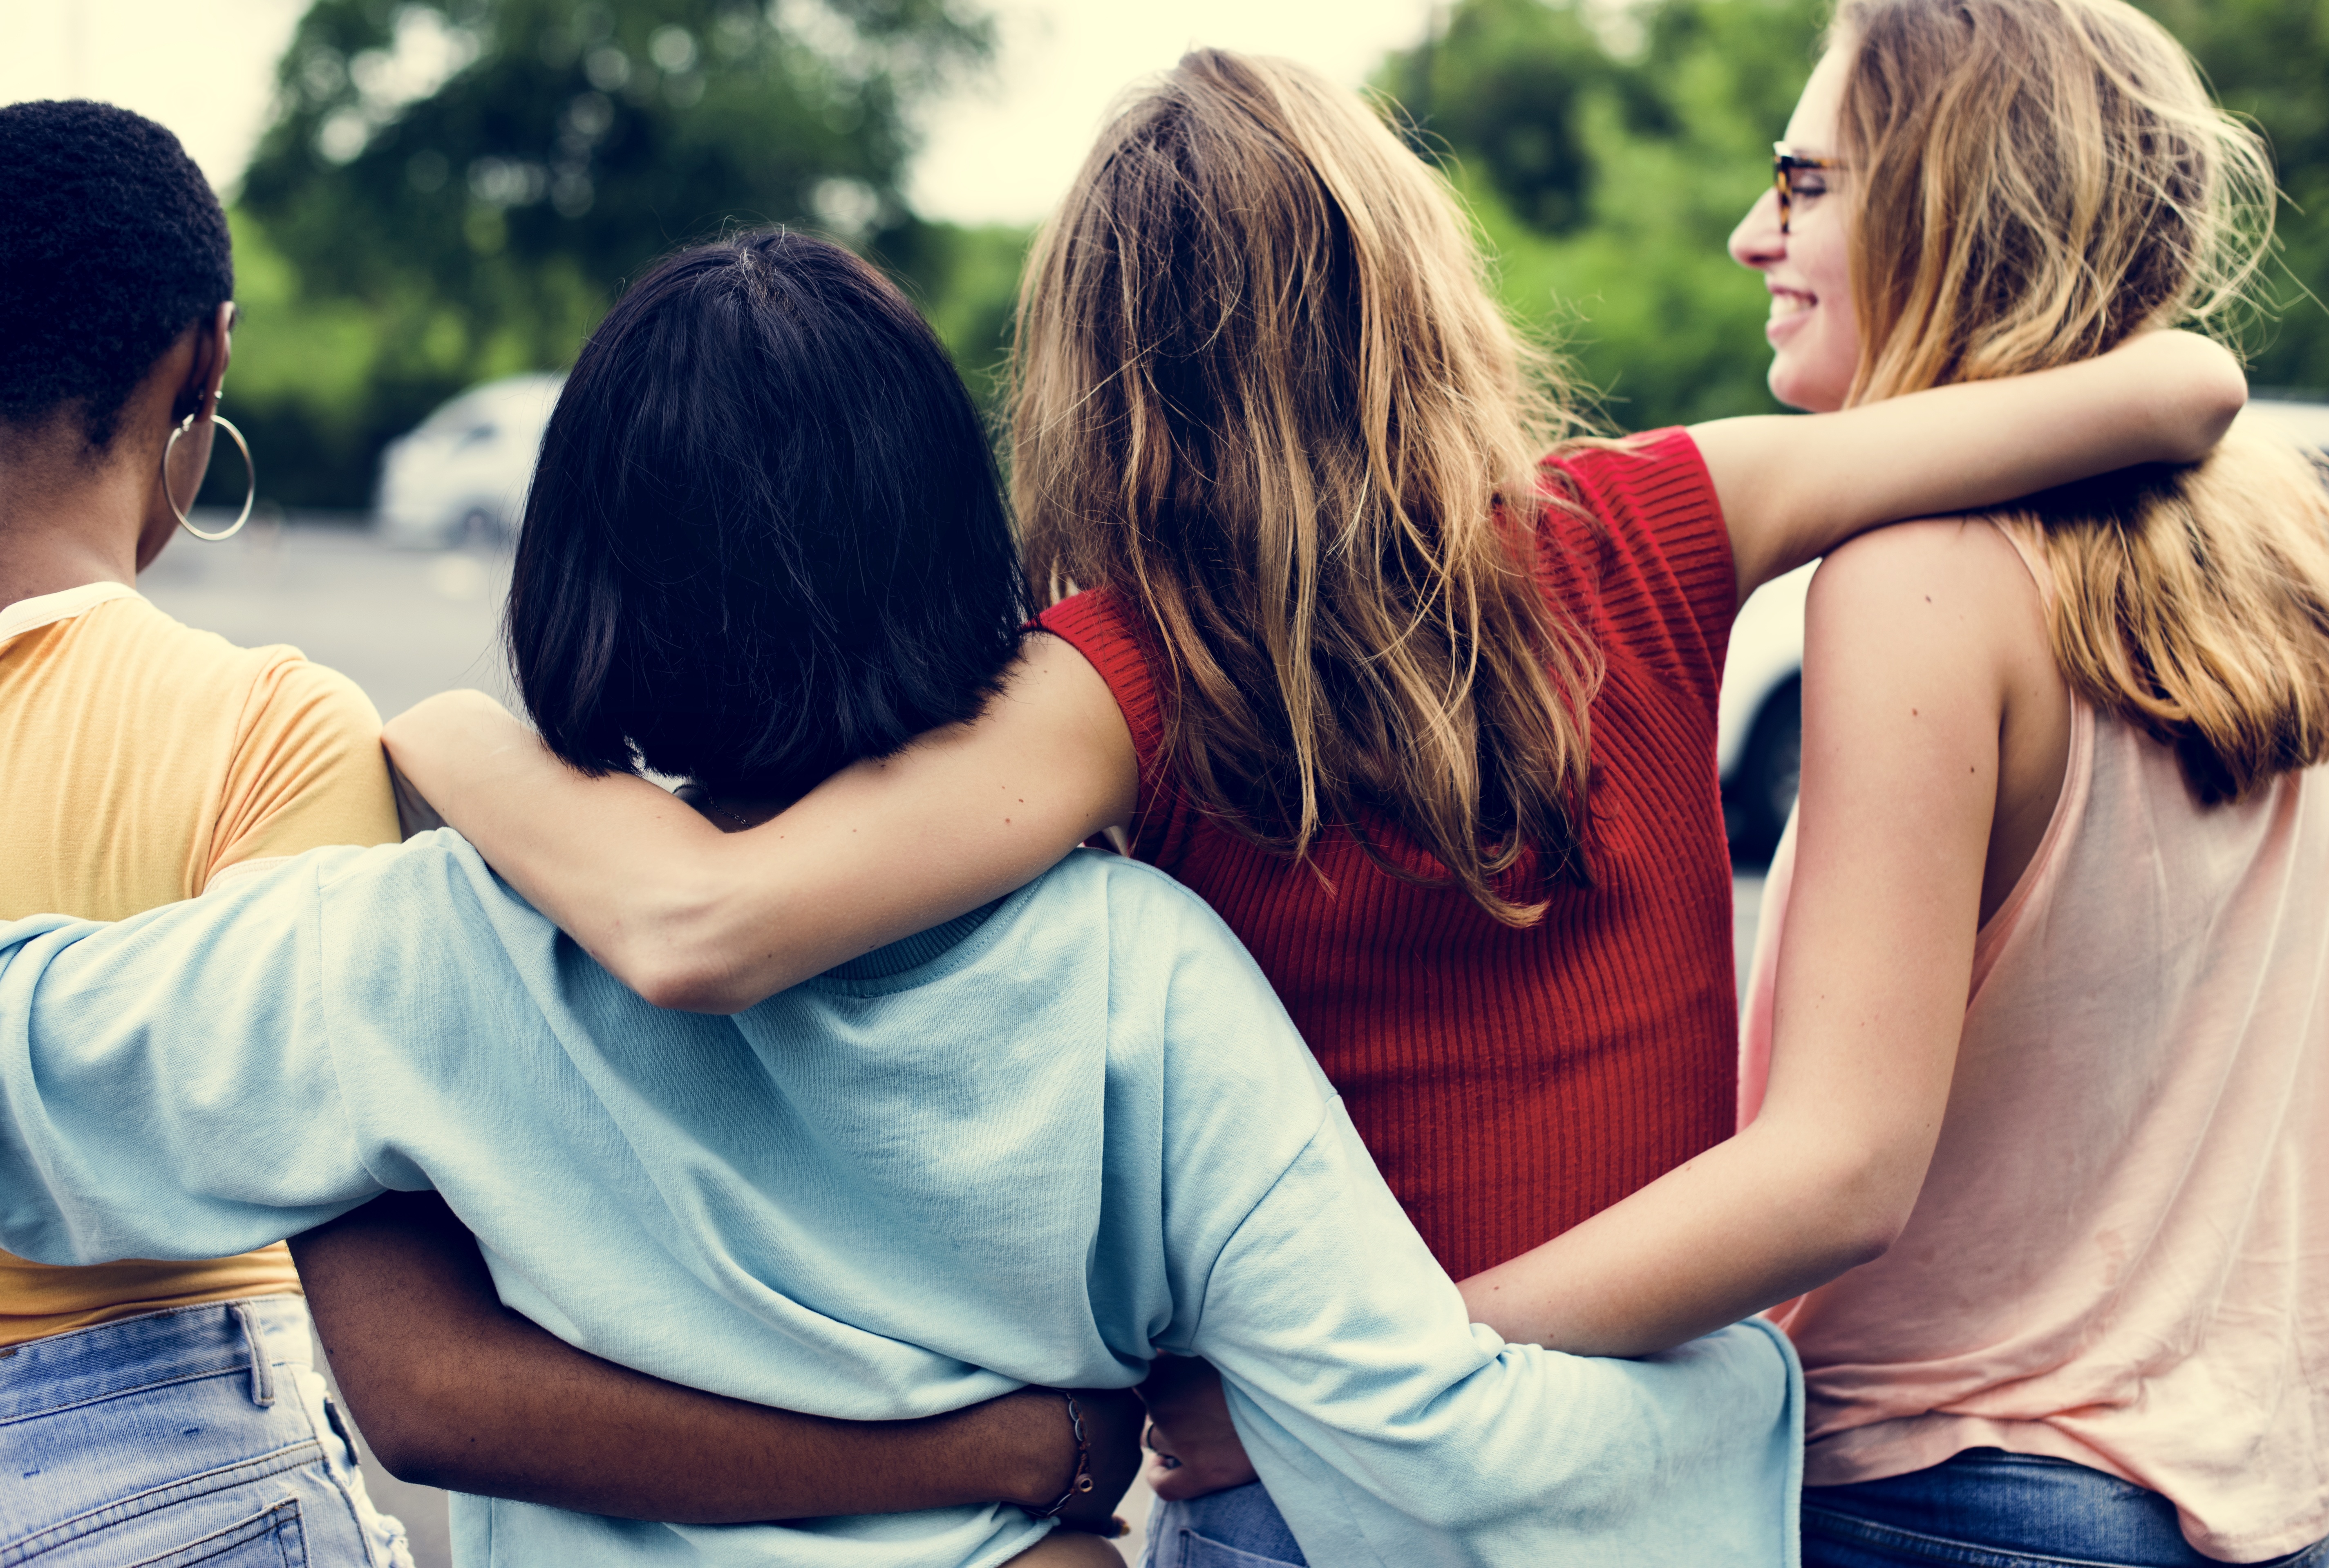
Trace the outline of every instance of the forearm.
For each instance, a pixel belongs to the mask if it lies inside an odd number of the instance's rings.
[[[2041,490],[2131,465],[2197,461],[2216,446],[2246,400],[2246,383],[2230,354],[2207,339],[2182,332],[2146,332],[2105,355],[2030,374],[1944,386],[1813,417],[1757,416],[1693,427],[1730,524],[1742,593],[1880,524],[1989,508]]]
[[[446,694],[391,722],[384,734],[395,764],[521,893],[634,990],[657,1006],[732,1013],[848,959],[973,910],[1024,884],[1094,832],[1129,819],[1136,788],[1129,733],[1104,682],[1080,655],[1051,637],[1031,637],[999,695],[976,722],[921,737],[902,753],[846,768],[768,823],[726,836],[667,793],[636,778],[588,779],[565,767],[523,726],[479,693]]]
[[[1509,1339],[1579,1355],[1637,1356],[1673,1347],[1815,1288],[1884,1252],[1914,1195],[1915,1182],[1873,1160],[1820,1156],[1817,1141],[1773,1122],[1759,1122],[1553,1240],[1461,1283],[1472,1316]]]
[[[628,774],[588,777],[560,761],[529,728],[480,692],[448,692],[407,711],[384,727],[383,741],[398,771],[444,820],[468,838],[500,874],[612,972],[639,990],[693,938],[700,947],[710,915],[703,890],[707,863],[720,848],[720,831],[668,791]]]
[[[392,1195],[292,1243],[319,1330],[351,1410],[383,1464],[402,1479],[613,1516],[706,1525],[1007,1501],[1049,1503],[1073,1469],[1073,1448],[1057,1393],[1030,1390],[946,1415],[896,1422],[848,1422],[774,1410],[669,1384],[587,1355],[500,1306],[475,1242],[434,1195]]]

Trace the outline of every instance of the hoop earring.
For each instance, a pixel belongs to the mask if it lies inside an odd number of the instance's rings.
[[[163,493],[182,527],[192,535],[205,542],[219,542],[231,538],[244,526],[251,514],[255,500],[255,468],[248,443],[232,422],[216,412],[213,402],[212,423],[231,436],[244,458],[249,477],[245,500],[235,522],[224,529],[209,533],[194,525],[184,509],[180,508],[170,490],[168,469],[169,458],[178,439],[189,433],[200,410],[190,413],[171,432],[163,455],[161,475]]]

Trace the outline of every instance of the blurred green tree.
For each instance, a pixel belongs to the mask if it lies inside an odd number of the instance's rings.
[[[1815,60],[1832,0],[1458,0],[1429,40],[1388,59],[1376,81],[1405,110],[1418,148],[1440,158],[1467,196],[1497,256],[1504,297],[1516,315],[1561,348],[1611,427],[1624,430],[1777,409],[1765,387],[1764,290],[1723,251],[1727,234],[1765,186],[1768,156]],[[2329,290],[2329,3],[2312,0],[2138,0],[2194,51],[2227,107],[2252,116],[2272,139],[2287,202],[2279,213],[2282,260],[2266,281],[2275,320],[2248,333],[2258,385],[2329,392],[2329,314],[2311,294]]]
[[[2285,196],[2277,219],[2278,260],[2264,279],[2261,291],[2271,318],[2246,335],[2252,353],[2251,378],[2258,386],[2329,397],[2329,4],[2320,0],[2136,0],[2192,49],[2225,108],[2251,118],[2270,141]]]
[[[667,249],[729,226],[785,221],[826,231],[871,252],[930,293],[944,292],[952,268],[982,264],[980,246],[919,222],[900,196],[914,105],[991,54],[991,24],[959,0],[314,0],[280,64],[276,114],[244,177],[235,216],[246,322],[238,344],[234,408],[264,440],[269,494],[289,504],[363,505],[379,447],[460,387],[496,375],[566,364],[626,278]]]
[[[1377,83],[1406,110],[1418,147],[1440,157],[1469,200],[1496,256],[1505,300],[1522,320],[1562,350],[1610,428],[1632,430],[1777,408],[1764,387],[1766,296],[1758,278],[1729,260],[1723,244],[1768,178],[1768,154],[1813,64],[1826,0],[1663,0],[1620,8],[1591,0],[1461,0],[1431,39],[1389,60]]]

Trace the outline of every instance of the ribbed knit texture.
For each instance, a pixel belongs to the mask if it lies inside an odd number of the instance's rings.
[[[1727,1137],[1733,1129],[1736,1040],[1730,869],[1713,759],[1719,680],[1737,592],[1728,536],[1703,461],[1683,431],[1645,437],[1629,451],[1586,450],[1558,461],[1592,518],[1548,507],[1540,563],[1546,590],[1601,647],[1608,672],[1591,710],[1592,778],[1587,844],[1594,885],[1557,885],[1543,921],[1520,931],[1499,925],[1460,891],[1410,886],[1377,869],[1344,829],[1323,836],[1306,865],[1258,848],[1199,812],[1158,769],[1164,724],[1137,606],[1104,588],[1061,601],[1040,619],[1093,662],[1122,705],[1141,759],[1142,789],[1132,850],[1206,898],[1250,949],[1341,1093],[1385,1177],[1446,1269],[1458,1280],[1544,1242]],[[1406,845],[1402,864],[1426,864]]]

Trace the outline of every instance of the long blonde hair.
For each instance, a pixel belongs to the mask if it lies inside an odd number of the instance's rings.
[[[1037,591],[1109,585],[1145,619],[1165,673],[1170,767],[1191,799],[1251,841],[1300,856],[1326,827],[1345,827],[1395,875],[1363,823],[1381,812],[1438,860],[1450,880],[1501,921],[1525,924],[1538,911],[1496,884],[1531,846],[1551,874],[1574,867],[1588,760],[1587,707],[1599,671],[1592,645],[1546,603],[1534,570],[1541,505],[1535,464],[1570,423],[1554,377],[1491,298],[1480,252],[1453,193],[1356,97],[1294,63],[1202,50],[1121,105],[1035,246],[1020,292],[1013,365],[1012,486]]]
[[[2268,253],[2274,185],[2268,156],[2256,134],[2215,108],[2186,52],[2159,24],[2120,0],[1843,0],[1834,21],[1834,44],[1851,52],[1838,131],[1862,354],[1851,401],[2042,369],[2098,354],[2144,328],[2219,318],[2238,304]],[[2008,523],[2038,544],[2052,580],[2047,611],[2053,652],[2074,691],[2175,749],[2201,799],[2236,799],[2278,773],[2329,760],[2329,499],[2310,464],[2275,442],[2238,433],[2197,468],[2141,470],[2063,489]]]

